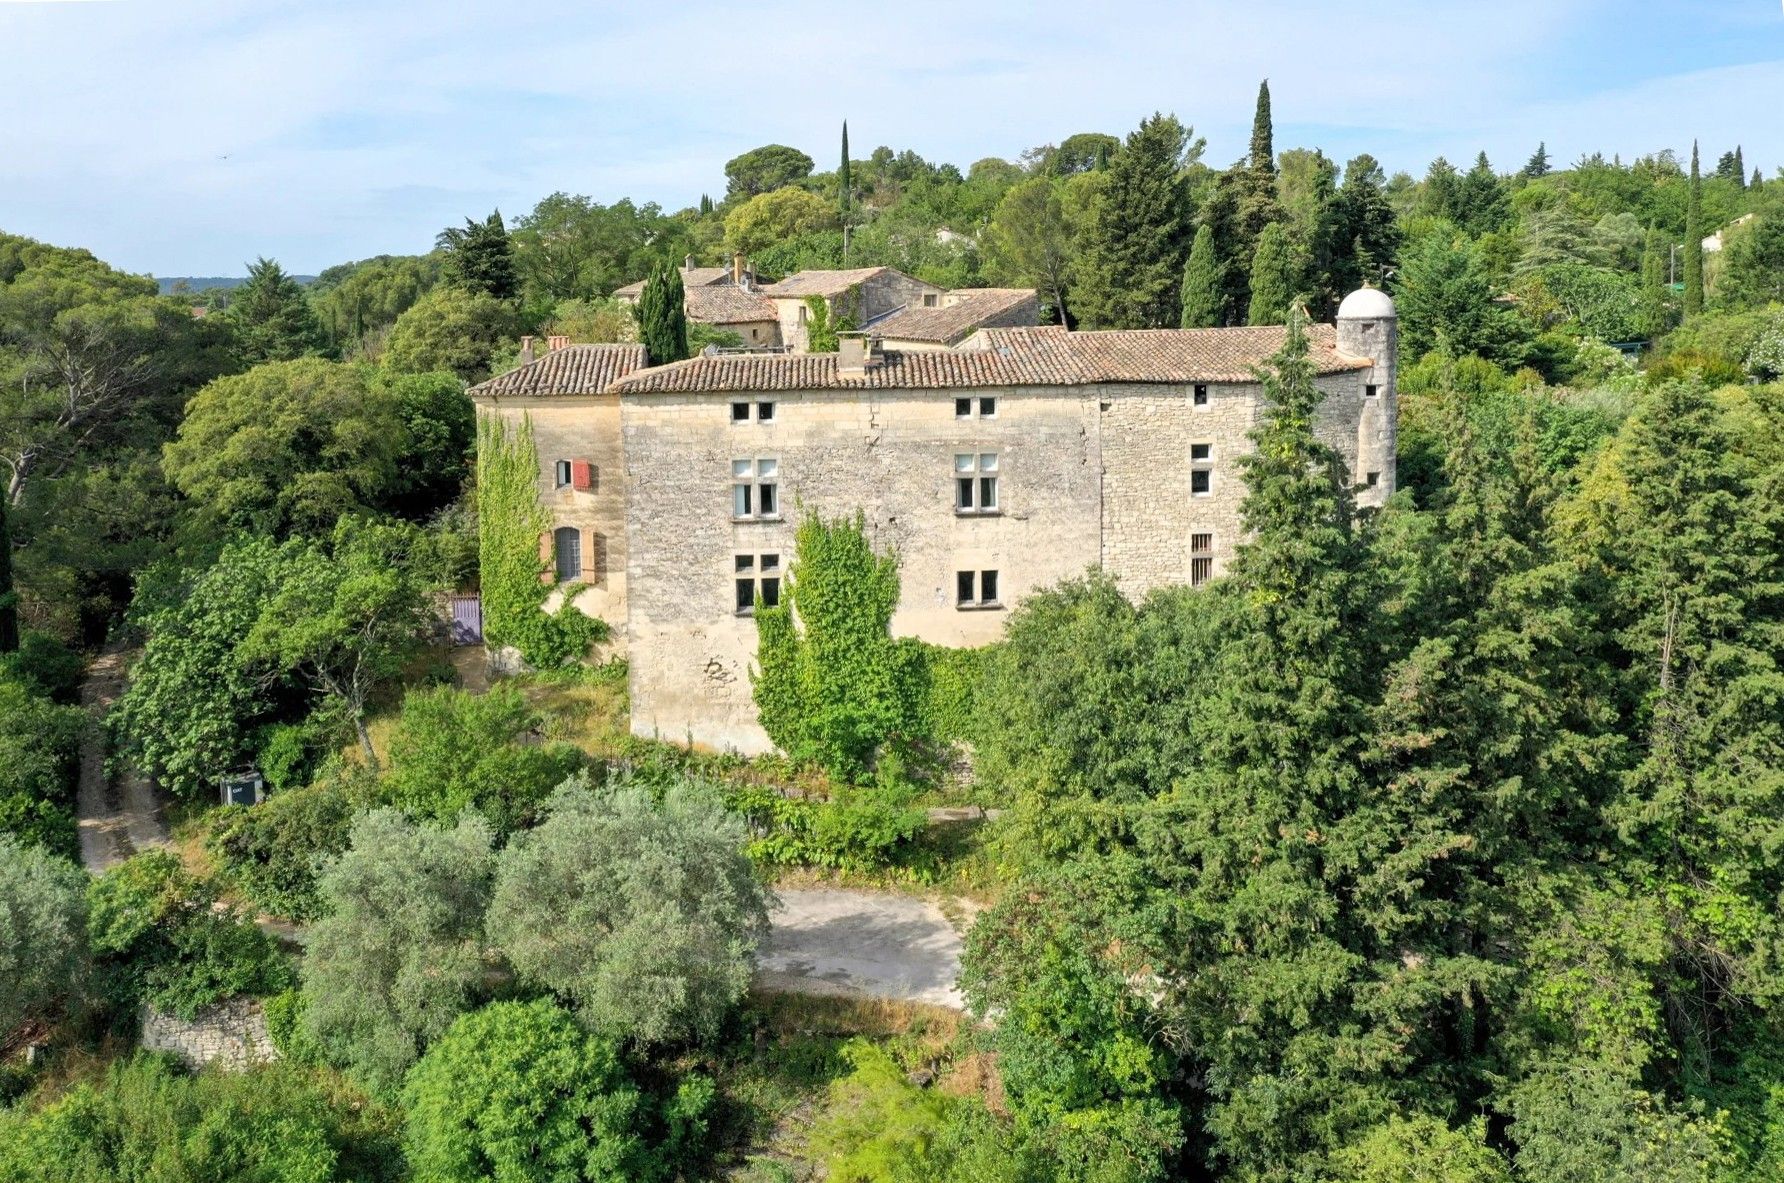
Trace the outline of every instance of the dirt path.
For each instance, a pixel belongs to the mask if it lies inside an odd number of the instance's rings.
[[[155,790],[148,778],[128,769],[117,784],[108,779],[105,772],[106,736],[102,720],[122,690],[124,683],[124,661],[122,652],[109,649],[91,664],[82,691],[82,702],[91,717],[82,744],[77,800],[78,828],[83,865],[95,876],[140,850],[168,845],[169,838]]]
[[[780,891],[781,906],[771,915],[772,928],[760,959],[758,979],[766,988],[791,992],[882,997],[963,1009],[963,1000],[957,988],[962,943],[960,935],[935,903],[903,896],[828,889]]]

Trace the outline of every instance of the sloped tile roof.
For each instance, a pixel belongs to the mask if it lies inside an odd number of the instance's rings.
[[[481,396],[504,397],[596,394],[606,390],[617,381],[646,366],[646,351],[642,344],[573,344],[554,351],[471,388],[468,393],[474,398]]]
[[[726,265],[719,267],[698,267],[690,269],[684,268],[679,269],[685,289],[710,286],[729,282],[732,277],[732,269]],[[638,280],[616,289],[613,294],[617,297],[636,299],[640,297],[646,280]]]
[[[884,267],[846,270],[807,270],[798,272],[775,283],[762,286],[761,291],[764,295],[775,298],[802,298],[814,295],[829,297],[840,295],[857,285],[893,269]]]
[[[690,287],[686,290],[684,304],[688,319],[711,324],[726,324],[776,320],[778,315],[774,303],[757,292],[743,290],[731,284],[706,287]]]
[[[936,351],[885,351],[862,375],[842,375],[836,354],[736,354],[707,356],[636,372],[614,384],[619,393],[687,393],[759,391],[983,388],[1017,386],[1078,386],[1101,383],[1255,382],[1253,370],[1281,347],[1286,332],[1281,326],[1233,329],[1070,332],[1056,326],[987,329],[984,348]],[[1372,362],[1337,354],[1333,326],[1315,325],[1308,330],[1315,372],[1326,374],[1367,368]]]
[[[1034,289],[977,289],[950,293],[956,302],[942,307],[908,307],[871,324],[871,331],[876,335],[891,339],[955,344],[993,319],[1010,315],[1026,304],[1034,304],[1038,315],[1038,298]]]

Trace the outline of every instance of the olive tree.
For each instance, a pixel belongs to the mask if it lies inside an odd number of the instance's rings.
[[[658,803],[643,789],[622,785],[597,793],[579,776],[556,792],[538,829],[519,835],[501,855],[487,929],[520,976],[556,992],[575,1006],[587,1026],[650,1044],[711,1037],[749,985],[756,947],[766,931],[768,898],[744,854],[745,833],[741,820],[725,811],[716,794],[689,783],[672,786]]]
[[[24,845],[0,834],[0,1041],[25,1021],[51,1011],[61,1002],[76,995],[83,979],[86,957],[86,925],[85,876],[77,866],[34,845]]]

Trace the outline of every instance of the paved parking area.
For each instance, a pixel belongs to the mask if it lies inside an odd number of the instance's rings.
[[[822,889],[780,891],[780,907],[771,915],[772,930],[760,957],[758,977],[767,988],[798,992],[881,997],[964,1009],[958,986],[962,938],[938,907],[928,901],[890,894]]]

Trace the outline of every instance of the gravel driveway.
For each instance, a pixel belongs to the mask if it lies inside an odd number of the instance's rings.
[[[122,653],[109,650],[91,663],[82,691],[82,704],[91,716],[82,742],[77,797],[78,832],[83,864],[95,876],[140,850],[168,845],[169,837],[152,784],[133,769],[125,769],[119,783],[112,783],[105,773],[106,741],[103,718],[124,687],[124,661]]]
[[[758,977],[764,987],[791,992],[880,997],[964,1009],[957,986],[962,938],[938,907],[928,901],[895,895],[827,889],[780,891],[781,905],[771,914],[772,930],[761,954]]]

